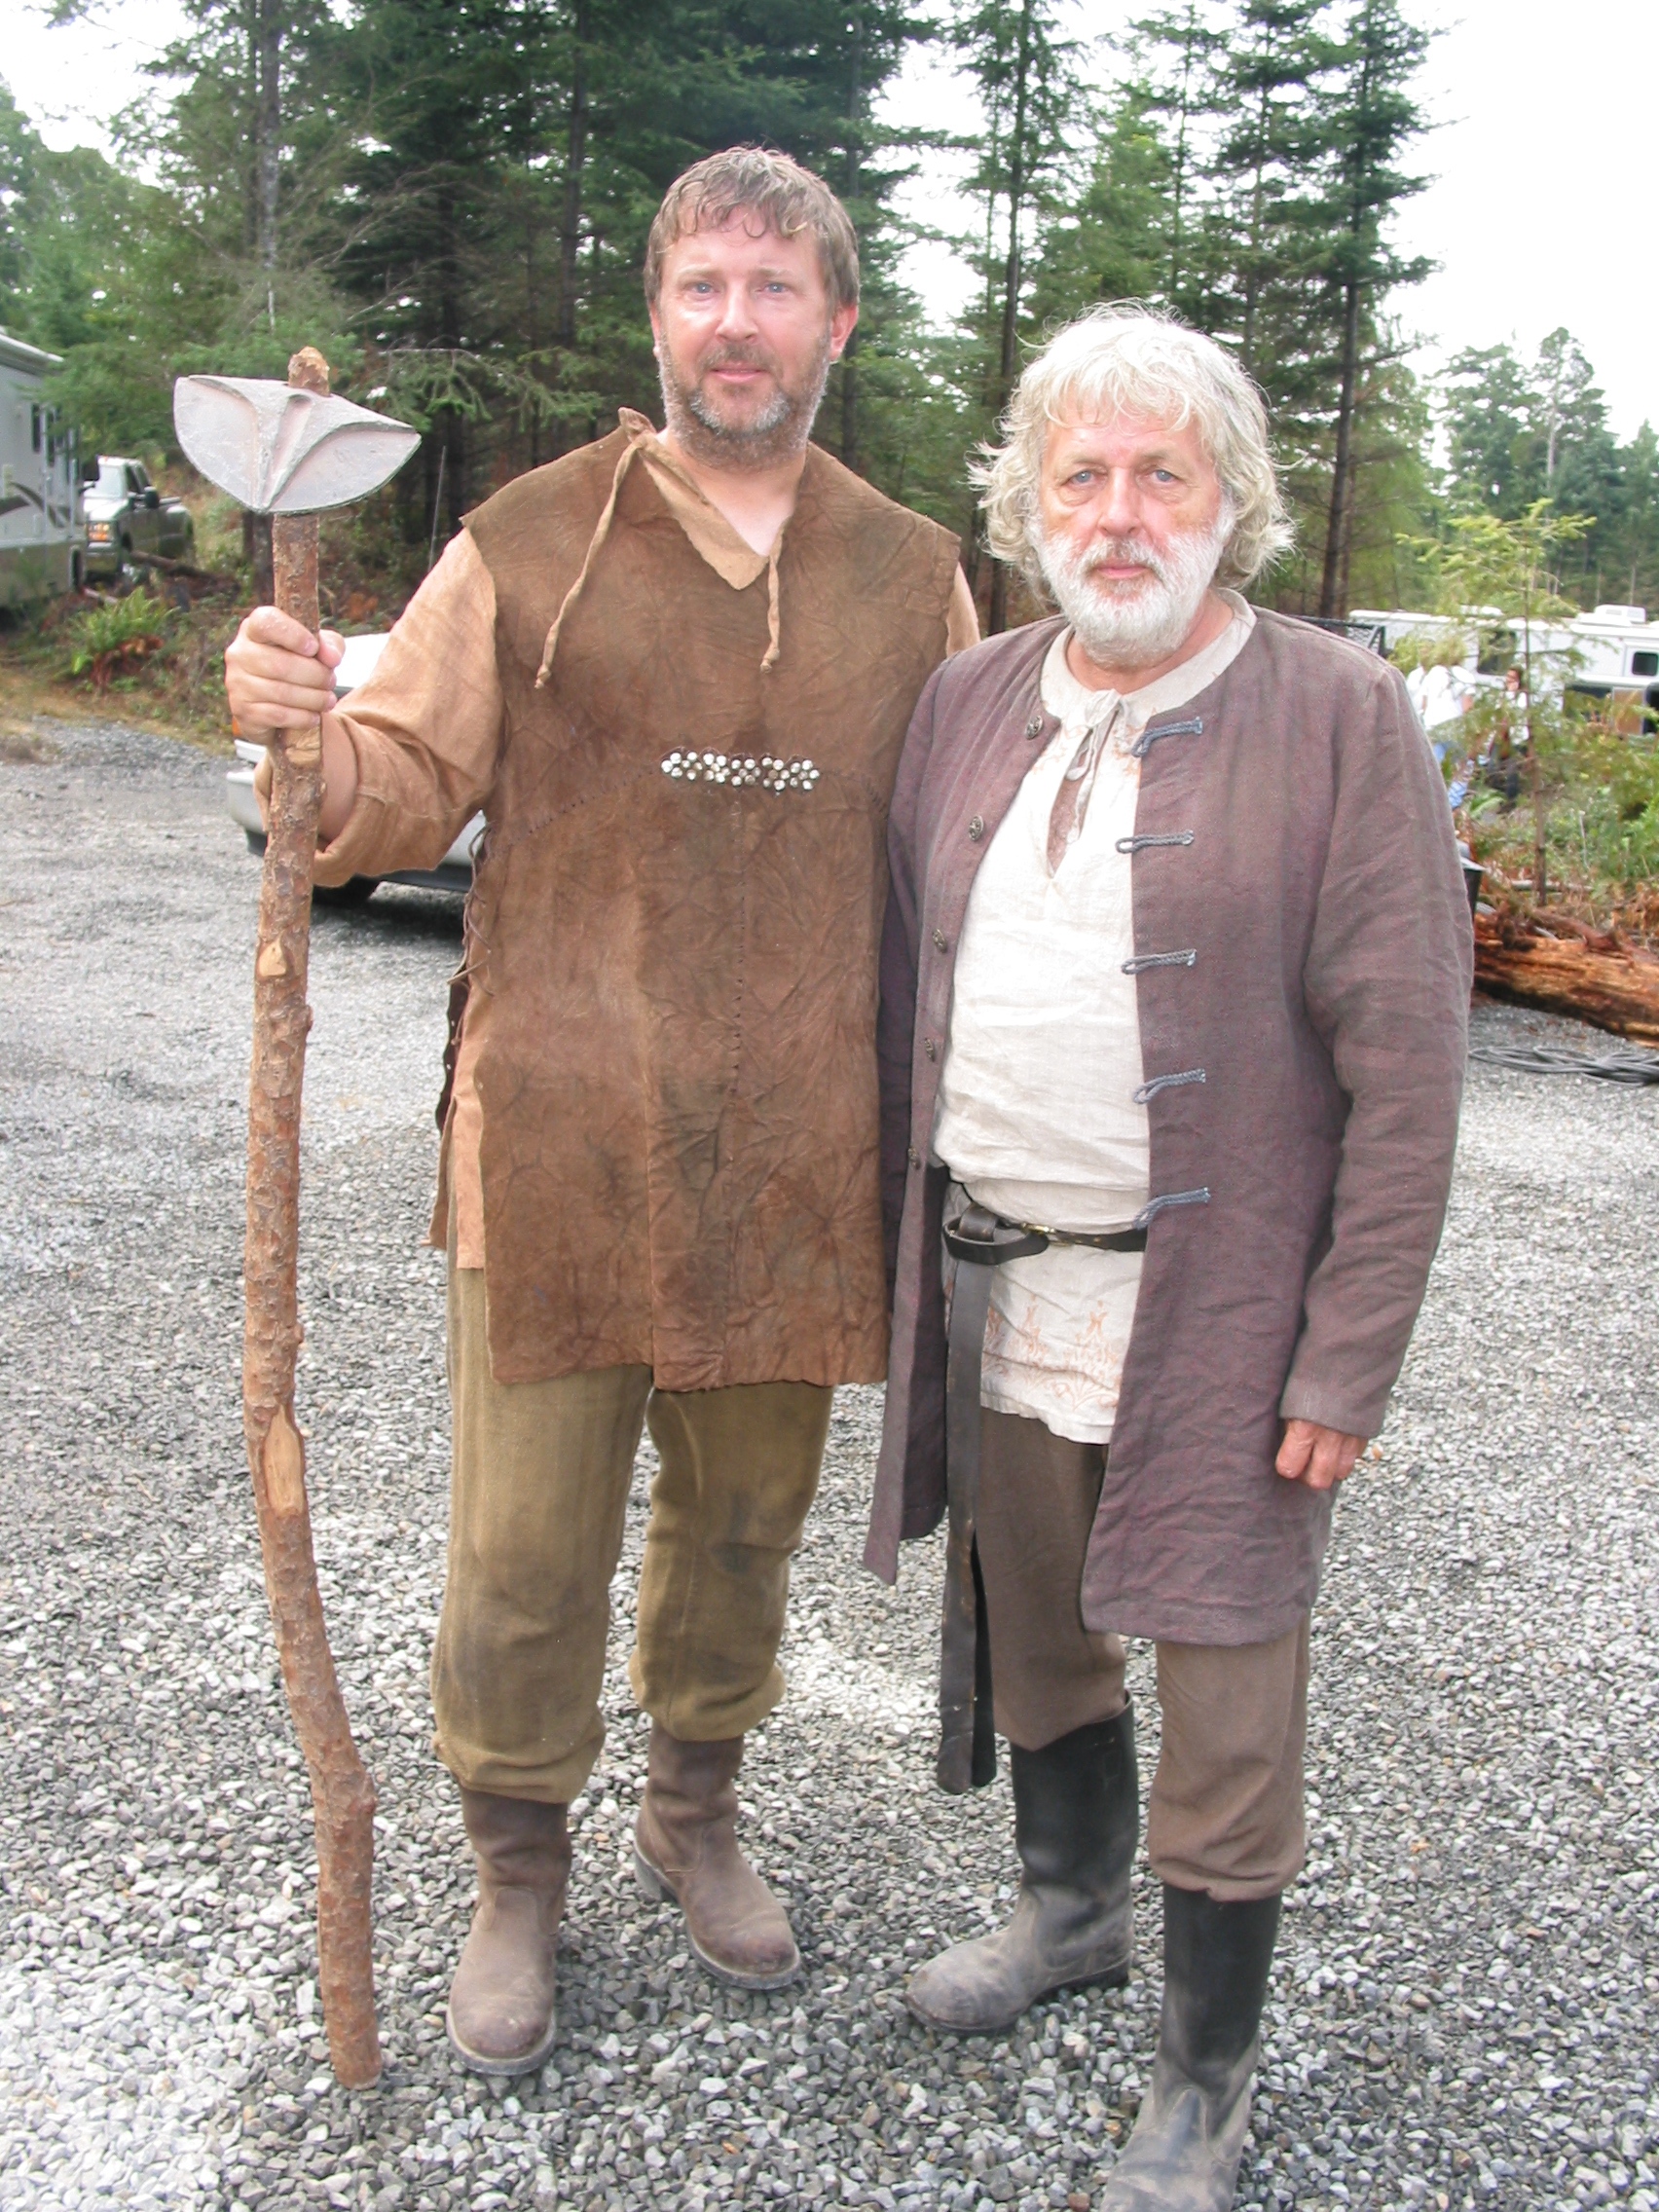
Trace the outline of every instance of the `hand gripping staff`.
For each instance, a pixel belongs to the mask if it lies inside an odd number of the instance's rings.
[[[319,1985],[333,2069],[343,2086],[370,2086],[382,2070],[373,1983],[371,1902],[375,1788],[353,1743],[327,1639],[313,1552],[303,1445],[292,1408],[300,1334],[297,1307],[299,1137],[305,1051],[311,1014],[306,998],[312,884],[321,792],[321,732],[315,723],[272,746],[274,770],[258,925],[248,1137],[243,1411],[268,1593],[287,1697],[311,1782],[317,1844]],[[310,348],[290,361],[288,384],[204,376],[181,378],[174,387],[174,421],[183,451],[204,476],[251,509],[272,515],[276,604],[313,634],[318,629],[316,511],[363,498],[389,477],[420,442],[416,431],[328,395],[328,364]]]

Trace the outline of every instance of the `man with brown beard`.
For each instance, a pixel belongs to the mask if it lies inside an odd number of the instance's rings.
[[[957,1790],[991,1779],[994,1727],[1009,1739],[1021,1889],[1009,1926],[935,1957],[912,1977],[910,2008],[936,2029],[993,2032],[1058,1986],[1127,1979],[1139,1796],[1122,1636],[1155,1641],[1162,1729],[1146,1839],[1162,1891],[1165,1987],[1153,2081],[1100,2212],[1223,2212],[1232,2203],[1281,1896],[1301,1866],[1309,1619],[1335,1490],[1380,1426],[1423,1291],[1447,1199],[1465,1046],[1471,931],[1444,790],[1397,672],[1341,639],[1248,605],[1239,591],[1287,541],[1257,391],[1212,341],[1142,311],[1112,308],[1059,332],[1024,373],[985,482],[989,543],[1059,605],[1058,616],[979,645],[937,672],[917,707],[894,796],[881,1019],[887,1190],[897,1267],[893,1357],[868,1563],[891,1579],[900,1542],[949,1517],[940,1780]]]
[[[668,427],[625,411],[613,435],[515,481],[473,512],[393,632],[376,673],[338,713],[329,683],[341,644],[258,609],[226,655],[239,725],[276,734],[321,715],[325,783],[319,882],[433,865],[480,805],[489,825],[476,867],[432,1236],[447,1247],[455,1449],[449,1571],[432,1670],[437,1751],[458,1781],[481,1896],[450,1995],[449,2034],[468,2066],[502,2075],[537,2066],[554,2037],[554,1950],[571,1860],[565,1811],[596,1762],[610,1584],[642,1426],[658,1448],[631,1677],[652,1725],[635,1864],[649,1894],[679,1900],[699,1958],[740,1988],[778,1987],[800,1966],[787,1915],[737,1849],[735,1783],[746,1734],[776,1706],[789,1566],[815,1491],[835,1383],[880,1380],[886,1357],[873,1030],[887,803],[908,714],[932,668],[977,634],[953,537],[888,501],[807,442],[828,374],[857,321],[857,243],[845,212],[822,182],[783,156],[741,148],[696,165],[670,191],[652,228],[645,272]]]

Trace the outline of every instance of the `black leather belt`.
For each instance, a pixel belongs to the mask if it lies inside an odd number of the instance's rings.
[[[1128,1252],[1147,1248],[1145,1228],[1083,1235],[1003,1219],[972,1200],[942,1231],[946,1247],[959,1264],[953,1289],[948,1339],[946,1395],[946,1470],[948,1522],[941,1632],[940,1787],[952,1794],[987,1785],[996,1775],[990,1663],[983,1587],[975,1543],[979,1456],[982,1358],[993,1268],[1010,1260],[1037,1255],[1054,1243]]]

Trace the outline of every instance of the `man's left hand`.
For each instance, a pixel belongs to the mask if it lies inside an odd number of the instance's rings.
[[[1303,1483],[1314,1491],[1332,1490],[1349,1474],[1368,1442],[1366,1438],[1342,1432],[1305,1419],[1288,1419],[1275,1463],[1279,1476]]]

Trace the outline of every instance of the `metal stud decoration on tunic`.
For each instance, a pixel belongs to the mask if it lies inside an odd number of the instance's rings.
[[[810,759],[785,760],[769,756],[730,756],[719,753],[676,750],[661,761],[662,772],[673,779],[736,787],[756,787],[780,793],[792,791],[810,792],[822,775]]]

